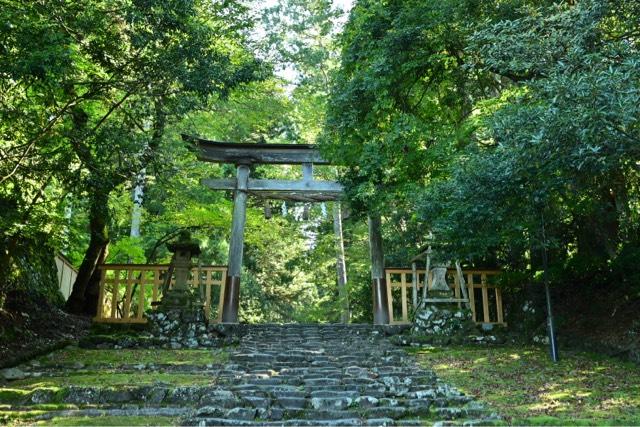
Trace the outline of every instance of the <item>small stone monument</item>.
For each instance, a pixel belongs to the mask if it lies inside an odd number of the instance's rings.
[[[170,275],[172,270],[175,275],[175,281],[172,287],[164,290],[164,294],[158,309],[163,312],[175,310],[179,310],[186,314],[192,314],[198,317],[203,308],[203,304],[198,292],[193,292],[188,283],[189,276],[192,268],[193,268],[192,257],[200,255],[200,250],[199,243],[192,239],[188,231],[182,231],[177,240],[167,244],[167,248],[174,254],[172,260],[168,274]]]
[[[447,282],[448,263],[436,263],[431,270],[432,276],[431,286],[428,291],[428,297],[416,311],[414,323],[412,329],[412,334],[433,336],[436,341],[441,340],[447,342],[459,334],[465,334],[476,327],[471,320],[471,311],[466,308],[460,308],[454,297],[454,292]]]
[[[151,324],[151,333],[160,343],[162,347],[175,348],[183,348],[210,347],[216,345],[216,333],[211,332],[207,326],[207,320],[204,313],[204,305],[199,292],[194,292],[188,281],[193,267],[192,258],[200,254],[199,243],[191,238],[190,233],[185,231],[181,233],[177,240],[166,245],[173,254],[171,264],[168,272],[167,285],[171,279],[171,275],[175,274],[175,280],[172,286],[165,286],[162,299],[156,311],[148,316]]]

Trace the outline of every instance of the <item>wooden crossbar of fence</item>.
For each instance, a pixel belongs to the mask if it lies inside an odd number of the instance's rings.
[[[495,280],[500,273],[500,270],[463,270],[463,276],[466,282],[469,304],[473,314],[473,322],[480,323],[505,324],[501,289],[496,286]],[[407,295],[421,294],[424,283],[426,270],[415,270],[416,279],[414,283],[413,269],[395,268],[385,269],[387,286],[388,307],[392,324],[410,324],[409,312],[410,302]],[[452,268],[447,270],[447,281],[454,292],[453,302],[457,302],[458,306],[462,307],[463,301],[461,289],[456,270]],[[433,272],[429,273],[427,290],[431,289],[433,278]],[[419,292],[414,292],[414,287]]]
[[[94,321],[104,323],[146,323],[145,311],[156,308],[154,303],[159,302],[162,296],[162,286],[166,279],[169,268],[168,264],[149,265],[145,264],[105,264],[98,267],[101,273],[100,280],[98,308]],[[227,271],[227,266],[204,266],[192,268],[188,284],[203,297],[205,316],[209,319],[215,316],[215,321],[220,322]],[[215,313],[211,312],[215,307]],[[172,278],[170,286],[174,281]]]

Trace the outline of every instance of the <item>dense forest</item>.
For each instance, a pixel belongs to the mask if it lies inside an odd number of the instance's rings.
[[[356,0],[348,12],[325,0],[281,0],[269,2],[189,0],[34,0],[2,0],[0,14],[0,307],[9,310],[28,301],[64,305],[58,294],[53,257],[60,251],[80,270],[66,311],[94,315],[97,301],[98,263],[167,263],[171,257],[164,244],[186,229],[202,243],[202,264],[226,264],[233,195],[204,188],[199,179],[234,177],[234,167],[201,163],[180,136],[187,133],[219,141],[317,144],[335,167],[321,168],[318,175],[343,182],[347,193],[342,205],[351,321],[372,321],[367,213],[382,215],[386,266],[404,266],[429,243],[442,259],[461,260],[464,266],[502,268],[505,293],[535,295],[545,272],[561,304],[579,295],[591,301],[606,293],[606,314],[637,310],[640,292],[640,3],[618,0],[508,1],[452,0]],[[340,319],[336,272],[336,255],[332,203],[309,205],[249,200],[241,305],[242,321],[329,322]],[[259,166],[251,173],[258,178],[296,178],[301,172],[293,167]]]

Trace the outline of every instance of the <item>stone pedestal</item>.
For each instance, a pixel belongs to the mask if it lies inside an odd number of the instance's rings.
[[[213,347],[217,345],[217,338],[218,334],[214,331],[210,331],[205,322],[203,309],[191,311],[179,310],[159,311],[149,315],[150,331],[162,347],[177,349],[184,348]]]
[[[463,332],[475,331],[476,327],[472,320],[472,314],[471,310],[464,308],[458,308],[457,304],[432,303],[425,306],[416,312],[415,320],[411,333],[425,335],[423,334],[444,335],[451,336]]]

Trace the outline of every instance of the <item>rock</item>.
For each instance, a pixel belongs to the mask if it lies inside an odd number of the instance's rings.
[[[0,370],[0,375],[4,380],[11,381],[23,379],[27,377],[27,374],[21,370],[17,368],[8,368]]]
[[[96,387],[82,387],[70,386],[64,399],[64,403],[83,404],[94,404],[98,402],[100,397],[100,389]]]
[[[221,408],[214,406],[205,406],[200,408],[194,413],[198,417],[220,417],[224,416],[225,412],[225,410]]]
[[[53,401],[55,397],[55,393],[53,390],[43,389],[36,389],[30,394],[29,401],[34,404],[44,404],[49,403]]]
[[[370,426],[391,426],[396,424],[394,420],[391,418],[372,418],[365,421],[365,425]],[[421,424],[423,423],[419,424],[417,425],[423,425]]]
[[[425,399],[423,398],[435,399],[436,397],[436,393],[434,390],[430,389],[426,389],[424,390],[418,390],[412,393],[413,397],[417,398],[418,399]]]
[[[76,362],[72,365],[73,370],[74,369],[83,369],[85,368],[85,364],[82,362],[78,362],[80,361]]]
[[[236,406],[240,403],[239,399],[236,397],[234,393],[228,390],[214,389],[208,389],[202,392],[202,396],[200,400],[200,404],[208,405],[212,405],[219,406],[225,408],[232,408]]]
[[[349,397],[335,398],[327,398],[315,397],[311,399],[311,405],[314,409],[318,410],[323,409],[328,409],[337,410],[344,409],[348,407],[352,404],[353,400]]]
[[[490,323],[482,323],[481,326],[482,330],[487,332],[492,330],[494,329],[494,325]]]
[[[360,407],[367,408],[377,406],[379,402],[379,399],[372,396],[361,396],[355,399],[355,401],[356,405]]]
[[[464,416],[464,412],[463,409],[454,407],[445,407],[441,408],[436,408],[436,412],[438,416],[442,417],[447,420],[451,420],[462,417]]]
[[[151,404],[159,405],[163,401],[167,394],[168,390],[162,387],[152,387],[150,391],[143,397],[145,401]]]
[[[252,409],[236,407],[227,411],[224,418],[236,419],[241,420],[254,420],[256,416],[256,409]]]
[[[100,393],[100,403],[125,403],[133,400],[133,395],[129,390],[107,389],[103,389]]]

